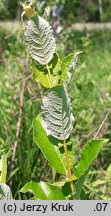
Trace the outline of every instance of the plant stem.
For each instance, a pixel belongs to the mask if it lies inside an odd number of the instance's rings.
[[[70,182],[70,186],[72,195],[73,200],[74,198],[74,188],[73,181],[70,179],[72,179],[72,175],[70,166],[69,157],[68,153],[66,140],[64,138],[64,144],[63,142],[66,159],[67,167],[67,176]]]
[[[105,123],[111,111],[111,109],[106,113],[105,117],[102,122],[94,138],[95,140],[97,138],[99,134]]]
[[[48,65],[48,63],[46,66],[47,68],[49,81],[50,87],[51,89],[52,85],[51,74],[50,69]]]
[[[52,170],[52,181],[54,184],[56,176],[56,171],[53,167]]]

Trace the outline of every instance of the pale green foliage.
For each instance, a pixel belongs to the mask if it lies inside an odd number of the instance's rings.
[[[0,183],[0,200],[12,200],[12,196],[11,191],[9,187],[9,186],[4,183]]]
[[[1,174],[0,178],[0,182],[5,183],[6,182],[7,170],[7,157],[5,153],[1,156],[0,165],[0,170]]]
[[[96,199],[105,200],[111,200],[111,162],[106,170],[100,169],[96,171],[95,169],[94,172],[94,173],[96,176],[95,180],[91,182],[90,178],[90,174],[91,176],[92,174],[90,170],[89,177],[86,181],[85,184],[86,188],[88,188],[90,195],[91,199],[92,197],[96,197]],[[101,190],[101,194],[100,192]]]
[[[47,6],[49,7],[46,7],[44,12],[43,17],[45,20],[48,20],[49,16],[50,18],[51,11],[51,7]]]
[[[49,79],[47,72],[47,70],[46,66],[41,65],[36,62],[37,61],[32,61],[32,69],[34,73],[34,76],[35,80],[39,82],[42,86],[46,88],[50,88],[50,84]],[[57,55],[58,54],[54,54],[53,58],[49,63],[48,65],[50,70],[51,75],[50,78],[52,82],[52,87],[54,87],[58,85],[59,84],[60,84],[61,77],[60,72],[61,74],[61,62]]]
[[[62,70],[61,78],[63,81],[64,82],[70,83],[72,79],[74,72],[75,69],[78,61],[79,55],[83,52],[78,52],[76,53],[72,53],[65,57],[62,62],[61,65],[61,72]]]
[[[48,22],[44,19],[36,14],[27,22],[27,24],[25,32],[25,40],[28,45],[29,49],[29,53],[31,54],[31,57],[42,65],[47,65],[50,61],[52,58],[55,51],[56,46],[55,41],[51,27],[50,27]]]
[[[52,87],[53,87],[64,84],[65,83],[70,83],[74,73],[74,71],[76,67],[78,60],[79,54],[82,52],[77,52],[79,53],[72,53],[67,56],[62,60],[60,60],[56,53],[54,55],[52,59],[49,63],[48,65],[50,70],[51,75],[50,78],[52,82]],[[49,78],[47,72],[47,67],[39,64],[35,61],[32,61],[32,69],[34,73],[34,77],[36,81],[40,82],[41,85],[46,88],[50,88]]]
[[[88,169],[89,165],[91,165],[93,161],[101,149],[108,141],[107,139],[105,140],[104,138],[103,140],[101,139],[99,140],[93,140],[89,142],[88,143],[83,150],[81,154],[81,160],[79,162],[75,171],[75,175],[79,178],[80,178],[80,176],[84,174],[87,169]]]
[[[51,184],[42,182],[38,183],[32,182],[27,183],[22,189],[21,192],[26,192],[32,190],[34,196],[33,199],[66,199],[75,198],[80,199],[82,187],[93,162],[98,153],[101,149],[109,140],[93,140],[87,144],[81,154],[81,158],[77,165],[76,169],[74,174],[71,173],[71,168],[73,167],[75,159],[74,158],[74,152],[72,143],[70,139],[71,132],[73,128],[73,124],[74,118],[72,114],[71,102],[67,92],[67,85],[71,82],[74,71],[77,64],[78,59],[80,52],[76,53],[72,53],[67,56],[62,60],[60,60],[55,52],[55,40],[51,28],[46,20],[45,20],[36,14],[28,21],[25,33],[25,40],[29,47],[29,53],[31,54],[32,62],[32,68],[34,73],[34,77],[36,81],[46,88],[49,88],[44,97],[42,103],[42,117],[38,116],[33,122],[34,141],[38,146],[41,150],[44,156],[49,162],[52,168],[60,174],[66,175],[61,181]],[[68,193],[67,191],[67,184],[70,189]],[[73,183],[75,187],[72,192]],[[70,183],[72,184],[71,189],[70,187]],[[57,186],[59,190],[56,188]]]
[[[75,174],[78,179],[75,185],[77,193],[76,191],[76,198],[79,199],[80,197],[81,191],[83,187],[83,185],[90,169],[91,169],[92,164],[94,160],[97,156],[99,152],[106,143],[107,145],[108,140],[106,139],[107,140],[103,139],[99,139],[101,140],[93,140],[87,143],[84,149],[82,150],[81,157],[80,161],[79,161],[75,170]]]
[[[43,112],[43,117],[46,129],[48,135],[51,135],[59,140],[65,140],[69,137],[73,127],[73,117],[71,112],[71,108],[70,99],[64,86],[58,86],[48,91],[46,95],[43,100],[43,104],[42,108]]]
[[[65,174],[66,172],[66,168],[60,153],[60,151],[58,151],[58,147],[56,145],[52,145],[51,141],[49,140],[47,135],[45,131],[42,126],[41,122],[41,118],[40,117],[36,117],[38,118],[34,119],[33,123],[34,135],[34,140],[37,145],[38,145],[42,152],[45,158],[49,161],[51,166],[58,172],[62,174]],[[42,140],[41,138],[42,135]],[[53,154],[53,159],[52,157]]]
[[[67,170],[67,166],[64,152],[63,151],[63,144],[60,145],[59,141],[49,138],[46,133],[42,125],[42,119],[39,115],[37,118],[33,120],[33,123],[34,139],[35,142],[41,150],[44,156],[49,162],[52,168],[53,167],[58,173],[65,174],[66,174]],[[69,147],[68,151],[70,162],[70,167],[73,167],[74,163],[74,155],[73,151],[72,142]],[[53,158],[52,156],[53,154]]]
[[[58,188],[54,186],[47,182],[45,182],[41,181],[40,183],[32,182],[33,181],[29,182],[21,189],[22,194],[23,193],[27,193],[25,192],[31,191],[34,196],[33,199],[50,200],[64,200],[65,198],[61,191],[57,189]]]
[[[75,185],[76,190],[75,199],[80,199],[81,195],[81,190],[82,192],[83,185],[91,168],[93,162],[99,152],[102,148],[108,141],[109,140],[100,139],[102,140],[93,140],[91,141],[87,144],[86,145],[81,154],[81,158],[79,162],[75,171],[76,177],[74,174],[72,177],[73,180]],[[30,188],[32,190],[34,195],[39,193],[39,198],[42,199],[43,199],[43,191],[41,191],[39,183],[35,183],[33,184],[29,182],[29,183],[26,184],[21,191],[22,192],[24,193],[29,191]],[[63,193],[65,197],[64,199],[68,199],[68,192],[70,195],[71,191],[70,192],[68,183],[69,185],[68,179],[64,179],[60,181],[62,182],[57,182],[53,184],[55,186],[59,188],[59,190],[62,188],[64,192]],[[35,135],[37,136],[35,140],[40,142],[40,138],[41,140],[41,146],[42,144],[42,140],[43,140],[44,148],[43,146],[45,152],[45,143],[47,147],[48,141],[47,143],[46,137],[43,139],[44,135],[40,129],[40,128],[36,121],[34,124]],[[47,153],[49,150],[49,160],[51,160],[53,161],[51,162],[56,164],[56,159],[52,151],[51,150],[51,145],[49,149],[47,149]],[[37,129],[39,130],[37,134]],[[38,140],[37,140],[38,135],[39,136]],[[57,198],[55,194],[55,199]],[[58,162],[57,160],[57,164],[58,166]],[[44,183],[42,184],[46,184],[48,183]],[[50,187],[50,189],[54,189],[52,188]],[[35,129],[36,126],[36,131]],[[39,144],[38,146],[40,147]],[[45,142],[46,140],[46,144]],[[53,144],[52,145],[53,147]],[[53,155],[50,155],[51,154]],[[61,164],[60,165],[61,167]],[[59,197],[58,198],[59,200]]]

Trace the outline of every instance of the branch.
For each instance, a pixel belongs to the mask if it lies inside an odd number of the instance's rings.
[[[23,115],[24,101],[24,95],[27,81],[34,75],[30,74],[29,76],[24,79],[23,77],[23,81],[22,86],[20,97],[20,108],[19,112],[17,125],[16,136],[16,140],[13,147],[12,158],[11,172],[13,171],[15,164],[15,157],[18,144],[19,141],[20,131],[22,124]]]
[[[97,138],[99,134],[105,123],[111,111],[111,109],[110,109],[105,116],[105,117],[102,122],[94,138],[95,140]]]
[[[64,138],[64,144],[63,142],[65,154],[67,167],[67,176],[70,182],[71,193],[72,195],[72,199],[74,199],[74,193],[75,195],[74,188],[74,187],[72,179],[72,175],[70,165],[69,157],[68,153],[66,140]]]

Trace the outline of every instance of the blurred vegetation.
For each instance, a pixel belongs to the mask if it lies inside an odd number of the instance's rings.
[[[10,182],[11,175],[12,151],[14,144],[16,140],[16,133],[17,127],[18,115],[20,108],[20,97],[23,79],[25,77],[27,77],[31,70],[28,67],[28,61],[26,56],[25,49],[23,42],[23,38],[22,34],[18,32],[18,33],[10,36],[10,32],[2,29],[0,31],[0,40],[3,41],[0,51],[0,73],[1,77],[0,82],[0,145],[2,149],[4,148],[7,153],[10,149],[8,169],[8,177],[7,179],[9,184],[12,184],[12,179]],[[20,198],[18,192],[22,185],[22,181],[26,182],[31,179],[36,180],[40,178],[46,174],[49,174],[46,166],[47,164],[41,157],[41,153],[33,142],[32,127],[32,121],[34,117],[39,113],[41,102],[40,95],[37,84],[35,85],[34,81],[28,80],[24,96],[24,107],[23,112],[22,127],[20,131],[19,148],[17,148],[17,157],[15,163],[16,168],[14,172],[16,171],[13,182],[13,193],[14,197]]]
[[[81,1],[74,0],[70,1],[64,0],[59,0],[53,1],[50,0],[46,1],[35,1],[35,2],[40,13],[41,14],[47,4],[55,7],[52,13],[53,19],[53,26],[58,19],[63,25],[60,35],[56,31],[57,39],[57,49],[60,56],[62,58],[70,52],[81,50],[83,51],[76,69],[71,86],[69,88],[69,92],[72,102],[73,113],[75,117],[74,129],[72,135],[73,141],[78,160],[81,149],[88,140],[94,138],[95,135],[102,121],[110,108],[111,100],[111,59],[110,61],[111,45],[110,32],[75,32],[70,28],[68,26],[77,21],[101,21],[98,1],[86,0]],[[5,151],[8,156],[8,170],[7,183],[11,186],[13,195],[15,199],[24,199],[29,198],[20,194],[20,188],[27,182],[31,180],[37,181],[52,178],[52,174],[47,162],[44,159],[41,152],[33,142],[32,121],[40,111],[41,103],[41,98],[43,93],[43,89],[38,84],[34,82],[33,77],[28,80],[26,86],[24,94],[24,103],[22,121],[16,154],[14,172],[11,171],[12,161],[12,152],[14,144],[16,140],[16,135],[17,125],[20,108],[20,97],[24,78],[25,79],[32,73],[29,64],[23,39],[23,27],[20,23],[19,30],[15,30],[12,23],[11,29],[5,28],[0,28],[0,41],[3,41],[0,45],[0,150],[1,154]],[[82,199],[110,199],[111,195],[111,178],[110,180],[111,172],[111,115],[109,115],[102,129],[99,134],[99,137],[104,137],[109,138],[109,142],[99,155],[89,175],[83,191],[88,195]],[[20,18],[21,10],[20,5],[21,1],[16,1],[0,0],[0,16],[2,20],[4,20]],[[110,21],[111,17],[110,13],[111,3],[107,0],[103,1],[103,12],[102,21]]]
[[[53,17],[57,17],[58,16],[63,19],[65,19],[65,22],[69,24],[72,24],[72,22],[93,22],[97,21],[96,22],[102,21],[109,22],[111,21],[111,12],[110,14],[111,8],[111,1],[107,0],[61,0],[54,0],[56,1],[48,0],[32,0],[35,4],[39,11],[44,9],[47,6],[53,6]],[[1,20],[12,19],[18,19],[20,18],[21,4],[25,1],[23,0],[0,0],[0,18]]]

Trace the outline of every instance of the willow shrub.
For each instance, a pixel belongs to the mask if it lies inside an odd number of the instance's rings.
[[[22,194],[30,191],[33,195],[32,199],[51,200],[60,200],[81,199],[81,193],[83,186],[85,180],[94,160],[101,149],[107,142],[108,140],[101,139],[99,140],[92,140],[88,142],[84,148],[81,153],[81,158],[77,164],[74,149],[74,144],[71,140],[71,133],[73,129],[74,119],[72,112],[71,103],[67,90],[67,86],[70,85],[72,78],[78,59],[80,52],[76,53],[72,53],[67,56],[62,60],[60,59],[56,52],[56,43],[51,26],[49,24],[47,17],[47,8],[45,12],[42,17],[39,16],[34,7],[31,3],[27,2],[24,6],[24,10],[23,15],[25,14],[29,19],[28,19],[24,35],[25,41],[28,46],[28,50],[29,56],[31,60],[31,65],[34,76],[34,79],[38,82],[46,89],[46,93],[43,99],[42,106],[42,110],[40,114],[33,121],[33,138],[38,147],[40,148],[44,156],[49,162],[52,169],[61,175],[60,181],[51,183],[42,181],[38,183],[31,181],[25,184],[25,186],[21,190]],[[77,165],[74,167],[75,163]]]

